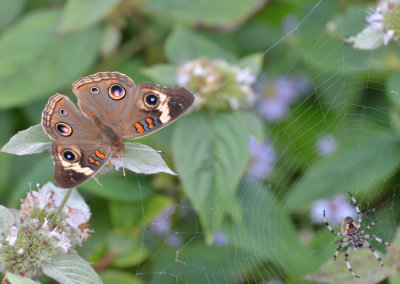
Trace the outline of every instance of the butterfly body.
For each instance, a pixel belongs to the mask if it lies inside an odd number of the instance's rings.
[[[125,150],[123,140],[134,139],[147,135],[164,127],[182,115],[190,106],[193,102],[194,98],[190,92],[183,88],[168,88],[150,83],[142,83],[137,86],[130,78],[123,74],[116,72],[101,72],[77,80],[72,85],[72,89],[78,100],[79,110],[66,95],[58,94],[52,95],[42,114],[42,126],[47,135],[54,140],[52,145],[51,152],[55,167],[54,179],[62,187],[68,188],[79,185],[91,177],[107,163],[111,156],[121,156]]]

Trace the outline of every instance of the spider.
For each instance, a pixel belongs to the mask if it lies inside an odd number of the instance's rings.
[[[364,228],[365,229],[360,230],[362,223],[362,215],[358,205],[355,199],[349,191],[348,193],[350,196],[357,213],[358,217],[358,223],[355,222],[352,217],[345,217],[342,222],[341,228],[342,232],[335,232],[326,219],[325,210],[323,212],[324,223],[333,235],[344,237],[336,241],[337,244],[339,244],[334,254],[333,258],[335,261],[339,253],[340,249],[348,247],[345,253],[345,262],[350,273],[353,277],[361,278],[354,273],[352,268],[348,259],[351,249],[356,250],[363,247],[368,247],[372,252],[380,263],[382,267],[384,266],[382,260],[379,256],[375,250],[365,239],[373,239],[380,243],[384,244],[386,246],[390,246],[390,244],[374,235],[369,234],[365,234],[370,228],[376,224],[376,220]]]

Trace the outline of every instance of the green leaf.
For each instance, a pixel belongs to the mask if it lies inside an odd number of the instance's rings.
[[[140,279],[136,278],[133,274],[126,272],[114,269],[107,269],[101,272],[100,271],[100,276],[102,279],[104,284],[116,284],[114,283],[123,284],[141,284],[143,283]]]
[[[0,108],[3,109],[27,104],[39,98],[47,96],[65,86],[70,86],[71,82],[75,80],[92,65],[97,56],[101,35],[100,30],[97,26],[78,33],[66,35],[56,34],[54,29],[59,17],[58,11],[39,10],[29,14],[0,36],[0,54],[6,54],[0,62]]]
[[[266,0],[255,0],[241,1],[221,0],[217,1],[211,0],[204,0],[200,1],[192,0],[152,0],[147,2],[144,8],[146,12],[153,14],[158,17],[162,17],[171,16],[177,21],[192,25],[198,25],[209,27],[213,27],[229,29],[235,28],[245,21],[246,18],[259,9],[266,3]]]
[[[330,23],[331,27],[330,26],[329,30],[332,34],[332,32],[338,33],[339,37],[348,37],[356,34],[362,30],[365,26],[367,24],[366,20],[366,16],[368,13],[368,6],[366,5],[354,4],[356,5],[349,5],[347,8],[345,13],[340,13],[335,16],[334,20]]]
[[[237,114],[241,115],[241,119],[244,123],[245,125],[249,125],[248,130],[250,134],[251,135],[255,137],[258,141],[262,142],[265,137],[265,131],[264,122],[260,117],[253,113],[248,111],[243,111]]]
[[[160,154],[150,147],[139,143],[125,142],[125,152],[122,160],[121,158],[111,158],[111,161],[115,164],[121,164],[125,165],[125,168],[137,173],[150,174],[160,173],[162,172],[174,175],[176,174],[170,169],[162,158]]]
[[[388,279],[388,283],[393,284],[399,284],[400,282],[400,275],[398,274],[394,274],[396,275],[390,275]]]
[[[397,135],[399,138],[400,136],[400,112],[398,108],[391,108],[389,112],[390,117],[391,121],[391,127]]]
[[[263,55],[259,53],[254,53],[256,54],[251,54],[244,57],[238,60],[237,65],[242,68],[245,69],[247,68],[250,69],[251,73],[255,75],[257,75],[261,72],[263,63]]]
[[[156,195],[146,200],[143,205],[143,211],[141,211],[142,218],[141,218],[140,222],[138,222],[137,226],[144,227],[150,224],[152,220],[167,208],[173,204],[172,200],[169,198],[165,197],[161,195]]]
[[[393,105],[396,109],[397,111],[400,107],[400,71],[389,76],[387,80],[387,88],[386,86],[387,91],[386,94],[388,98]]]
[[[230,215],[239,223],[241,219],[242,211],[235,197],[238,184],[246,169],[248,156],[249,133],[240,116],[235,113],[222,113],[208,114],[203,112],[184,117],[177,123],[172,141],[174,162],[183,184],[184,189],[199,216],[205,232],[206,242],[210,245],[214,232],[223,226],[226,214]]]
[[[14,116],[13,116],[12,112],[8,111],[0,111],[0,119],[1,123],[0,134],[0,145],[4,145],[15,132],[15,125],[14,125],[16,121]]]
[[[68,0],[63,10],[60,23],[59,24],[57,30],[61,33],[71,32],[84,29],[98,22],[107,16],[120,1],[121,0]]]
[[[387,266],[381,267],[375,256],[373,254],[368,248],[363,248],[352,252],[349,257],[349,260],[353,270],[360,278],[356,278],[350,274],[344,260],[344,255],[340,253],[336,261],[331,258],[328,262],[323,265],[316,273],[310,274],[303,277],[307,280],[323,283],[360,283],[361,279],[361,283],[376,283],[380,282],[388,277],[390,273],[390,267]],[[387,263],[387,258],[380,253],[383,263]]]
[[[323,110],[326,113],[322,113],[324,118],[321,122],[332,125],[338,126],[338,123],[333,121],[340,117],[345,117],[347,113],[354,112],[354,105],[357,105],[365,82],[362,80],[357,80],[358,75],[351,76],[344,73],[332,75],[331,73],[321,74],[321,71],[316,71],[312,74],[310,74],[310,78],[312,78],[312,84],[314,88],[313,92],[317,93],[321,104],[329,106],[329,111]],[[293,117],[295,122],[300,113],[297,113]],[[339,95],[338,90],[343,90]],[[306,119],[310,116],[307,115],[305,119]],[[325,122],[328,118],[329,122]],[[332,131],[327,129],[326,131]]]
[[[375,136],[371,137],[366,136],[355,143],[346,146],[331,156],[321,159],[310,166],[294,187],[286,202],[286,208],[293,210],[308,210],[311,203],[318,199],[349,191],[353,193],[360,191],[366,191],[370,188],[374,188],[389,178],[394,174],[400,163],[400,145],[397,138],[388,133],[378,132]]]
[[[0,13],[0,31],[4,29],[11,22],[18,16],[24,7],[25,3],[25,0],[15,0],[11,1],[7,0],[0,0],[0,8],[1,6]]]
[[[127,202],[141,201],[143,197],[144,198],[151,194],[149,190],[144,190],[142,189],[150,187],[148,181],[139,177],[127,175],[127,180],[123,178],[122,174],[119,174],[115,176],[103,176],[100,178],[100,182],[103,186],[99,186],[95,181],[91,180],[83,184],[79,188],[79,190],[83,190],[89,192],[94,195],[101,197],[108,200]]]
[[[201,240],[197,241],[195,237],[194,240],[189,242],[180,248],[165,248],[157,251],[157,255],[154,259],[154,265],[152,268],[152,275],[150,284],[169,283],[188,283],[193,284],[216,283],[241,283],[239,279],[243,279],[247,277],[246,272],[251,273],[260,262],[259,258],[253,258],[235,249],[234,246],[226,247],[206,246]],[[261,269],[264,272],[268,264]]]
[[[120,202],[114,201],[110,203],[110,212],[111,218],[113,225],[119,228],[127,229],[134,228],[141,229],[146,226],[159,214],[169,206],[171,206],[172,202],[169,198],[159,195],[155,195],[143,201],[132,203],[124,202]]]
[[[385,263],[385,267],[386,265],[390,267],[390,271],[392,275],[390,283],[399,283],[398,281],[400,280],[400,276],[398,273],[399,269],[400,257],[400,228],[398,227],[394,238],[392,242],[390,247],[387,247],[388,254],[387,255],[387,259],[389,263]]]
[[[30,190],[32,186],[30,185],[34,185],[46,182],[51,179],[54,171],[53,166],[52,160],[49,154],[35,157],[35,162],[30,169],[22,174],[17,174],[18,178],[16,183],[13,188],[8,201],[11,207],[15,207],[19,206],[21,198],[24,198],[26,192]],[[27,157],[24,157],[25,160]]]
[[[400,248],[400,228],[397,228],[395,237],[394,238],[392,242],[391,243],[391,247],[390,247],[387,249],[391,252],[396,252],[398,256],[396,257],[399,257],[400,256],[396,251],[396,249]]]
[[[6,154],[0,154],[0,184],[4,185],[9,184],[10,184],[11,180],[11,176],[13,171],[13,167],[14,157],[10,155]],[[2,186],[4,187],[0,187],[0,194],[4,194],[5,192],[9,192],[9,188],[6,187],[8,186]]]
[[[43,264],[42,269],[43,273],[61,283],[62,284],[70,284],[91,283],[95,284],[98,283],[102,283],[102,281],[89,263],[85,260],[79,256],[74,254],[63,254],[54,256],[49,264]]]
[[[270,124],[268,127],[274,140],[274,145],[281,154],[281,163],[278,163],[278,166],[283,166],[285,171],[288,173],[307,167],[315,161],[320,158],[316,150],[317,141],[321,137],[327,134],[332,134],[336,139],[339,135],[338,132],[342,132],[340,128],[341,125],[337,123],[337,115],[330,112],[325,113],[319,105],[307,100],[301,102],[293,108],[288,118],[278,124]],[[311,101],[314,98],[309,97]]]
[[[346,41],[348,43],[352,43],[354,48],[362,50],[373,50],[378,48],[384,45],[384,31],[371,26],[368,26],[356,35],[348,38]]]
[[[40,282],[37,282],[28,278],[23,277],[19,275],[8,272],[7,272],[5,276],[6,279],[12,284],[40,284]]]
[[[167,56],[170,61],[176,64],[179,64],[183,62],[199,58],[203,58],[206,57],[212,59],[224,59],[230,61],[234,61],[236,58],[236,56],[216,44],[212,41],[199,34],[179,26],[175,28],[166,41],[165,50]]]
[[[14,218],[12,213],[5,207],[1,205],[0,206],[0,233],[1,233],[14,223]]]
[[[177,68],[175,65],[165,64],[160,64],[145,68],[142,71],[142,73],[150,78],[155,82],[162,85],[170,86],[174,86],[177,84],[176,79]]]
[[[124,229],[128,230],[136,225],[136,224],[142,215],[142,202],[132,202],[114,201],[110,201],[109,206],[110,218],[113,226],[120,229]]]
[[[141,82],[149,81],[149,78],[145,75],[143,74],[142,69],[144,68],[145,64],[141,58],[139,57],[136,57],[126,60],[116,67],[116,70],[124,74],[133,79],[136,84],[140,83]]]
[[[272,262],[287,272],[292,279],[287,283],[300,283],[300,279],[305,273],[313,271],[319,266],[319,260],[318,256],[313,254],[312,258],[309,257],[309,252],[299,240],[296,227],[291,222],[289,217],[285,211],[281,209],[277,199],[271,193],[271,188],[266,187],[262,184],[247,182],[243,182],[239,188],[238,198],[243,209],[243,220],[240,224],[226,223],[223,229],[225,234],[228,236],[230,244],[234,245],[236,251],[245,251],[246,255],[250,255],[254,258]]]
[[[108,24],[103,33],[102,39],[100,45],[100,52],[103,57],[109,56],[112,52],[116,50],[121,41],[122,36],[121,31],[119,28],[114,25],[110,24]]]
[[[1,152],[18,155],[24,155],[40,153],[44,151],[50,150],[51,145],[52,141],[44,132],[42,126],[39,124],[28,128],[19,132],[13,136],[7,144],[1,148]]]
[[[148,258],[149,254],[148,250],[143,246],[142,241],[138,236],[134,237],[127,233],[127,234],[122,233],[118,232],[112,232],[108,237],[107,241],[110,247],[111,252],[115,254],[116,258],[112,261],[112,265],[115,267],[123,268],[137,265],[147,258]]]

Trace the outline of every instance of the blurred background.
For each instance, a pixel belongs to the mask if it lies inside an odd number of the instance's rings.
[[[336,248],[335,237],[324,226],[321,215],[324,209],[331,225],[340,232],[340,222],[346,216],[356,215],[346,192],[351,192],[361,205],[364,225],[378,221],[370,232],[394,244],[392,251],[371,240],[386,265],[382,270],[370,250],[355,251],[350,256],[351,265],[364,282],[400,283],[397,260],[400,243],[396,238],[400,210],[398,197],[400,153],[400,63],[398,39],[400,28],[391,34],[382,34],[382,44],[366,34],[353,38],[367,27],[379,3],[372,1],[162,0],[0,0],[0,146],[4,145],[19,131],[40,123],[41,113],[49,97],[57,91],[76,101],[70,85],[77,78],[102,71],[119,71],[131,77],[137,84],[146,81],[168,86],[184,86],[197,95],[196,103],[184,117],[158,132],[137,141],[166,152],[161,155],[178,176],[165,174],[147,175],[131,173],[124,179],[121,171],[99,176],[102,188],[92,180],[78,187],[92,211],[91,226],[95,232],[78,251],[81,256],[90,261],[105,283],[257,283],[353,282],[341,253],[334,264],[331,259]],[[0,152],[0,204],[16,208],[28,190],[53,179],[53,163],[48,152],[36,155],[18,156]]]

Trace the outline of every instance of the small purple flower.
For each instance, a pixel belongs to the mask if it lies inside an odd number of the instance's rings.
[[[220,230],[214,234],[213,246],[219,246],[219,247],[223,246],[227,246],[229,244],[229,240],[227,236]]]
[[[172,216],[175,211],[175,209],[171,206],[169,207],[168,207],[155,217],[149,228],[151,232],[152,232],[160,236],[168,234],[168,233],[171,229],[172,225]]]
[[[291,33],[297,28],[299,24],[299,20],[298,19],[295,15],[291,14],[283,18],[282,25],[284,33],[287,34]]]
[[[250,162],[246,176],[249,180],[260,180],[265,179],[269,175],[273,168],[277,157],[276,151],[267,141],[263,143],[259,143],[252,135],[249,142],[250,154]]]
[[[311,220],[315,223],[323,223],[323,211],[325,210],[328,222],[332,225],[341,223],[344,218],[348,216],[355,216],[356,214],[355,210],[350,204],[348,200],[345,195],[341,194],[332,197],[328,199],[320,199],[315,201],[311,206],[311,210],[310,214]]]
[[[323,156],[327,156],[333,153],[337,150],[338,144],[335,138],[330,134],[324,134],[317,142],[317,151],[319,155],[320,156],[325,157]]]
[[[263,101],[258,104],[258,108],[260,113],[267,121],[272,122],[279,121],[286,117],[289,113],[290,109],[289,110],[289,105],[283,99],[279,98],[270,98]]]
[[[172,233],[174,234],[170,234],[167,239],[167,242],[169,246],[176,247],[182,246],[183,242],[182,238],[176,233]]]
[[[267,121],[272,122],[280,121],[287,117],[290,111],[290,105],[296,101],[301,94],[309,93],[310,89],[310,84],[309,79],[303,76],[295,77],[280,77],[274,80],[266,80],[266,83],[257,88],[261,90],[258,93],[258,102],[256,103],[258,111]],[[261,81],[265,81],[262,78]]]
[[[167,244],[172,247],[178,247],[183,244],[183,240],[181,236],[175,231],[171,230],[172,226],[172,218],[175,211],[175,207],[171,206],[165,209],[154,218],[153,221],[149,227],[149,230],[154,234],[161,238],[165,239]]]

